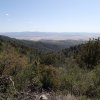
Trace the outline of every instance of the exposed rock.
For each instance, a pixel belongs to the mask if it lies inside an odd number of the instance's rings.
[[[48,100],[47,96],[43,94],[44,95],[41,95],[39,99],[42,100]]]

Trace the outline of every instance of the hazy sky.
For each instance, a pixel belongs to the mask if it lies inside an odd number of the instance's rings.
[[[55,32],[100,32],[100,0],[0,0],[0,32],[23,31],[30,31]]]

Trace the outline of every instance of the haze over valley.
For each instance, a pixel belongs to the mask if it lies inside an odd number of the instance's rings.
[[[100,37],[100,33],[94,33],[80,32],[1,32],[0,35],[3,35],[18,39],[27,40],[39,41],[40,40],[89,40],[89,38],[96,38]]]

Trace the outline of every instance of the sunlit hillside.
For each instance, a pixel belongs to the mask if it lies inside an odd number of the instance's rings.
[[[70,47],[63,48],[58,50],[54,49],[51,50],[49,49],[52,46],[56,47],[51,42],[50,47],[48,43],[47,42],[47,46],[43,43],[41,44],[43,45],[41,49],[36,47],[35,45],[30,44],[30,41],[23,41],[3,36],[0,36],[0,96],[1,98],[5,98],[5,96],[11,99],[11,100],[20,98],[20,96],[23,98],[20,94],[23,91],[24,98],[27,98],[27,93],[30,92],[30,97],[33,98],[32,96],[36,94],[33,93],[38,93],[38,96],[41,92],[45,91],[45,93],[52,93],[52,95],[58,93],[58,94],[62,94],[62,99],[66,93],[66,95],[70,93],[71,94],[76,98],[99,98],[100,96],[100,90],[99,92],[100,82],[99,76],[100,70],[100,42],[99,38],[97,39],[89,40],[88,42],[76,45],[74,45]],[[61,44],[56,46],[60,48]],[[40,48],[41,43],[38,43]],[[47,50],[44,48],[48,46]],[[36,43],[37,45],[37,42],[33,42],[31,43]]]

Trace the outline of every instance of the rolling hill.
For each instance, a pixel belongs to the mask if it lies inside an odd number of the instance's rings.
[[[21,40],[13,38],[9,38],[11,37],[1,35],[0,38],[0,40],[7,41],[9,41],[15,44],[15,43],[20,45],[24,45],[24,46],[32,48],[37,49],[41,51],[57,51],[65,48],[69,48],[69,47],[77,45],[82,43],[85,41],[77,40],[45,40],[35,41],[25,40]]]

